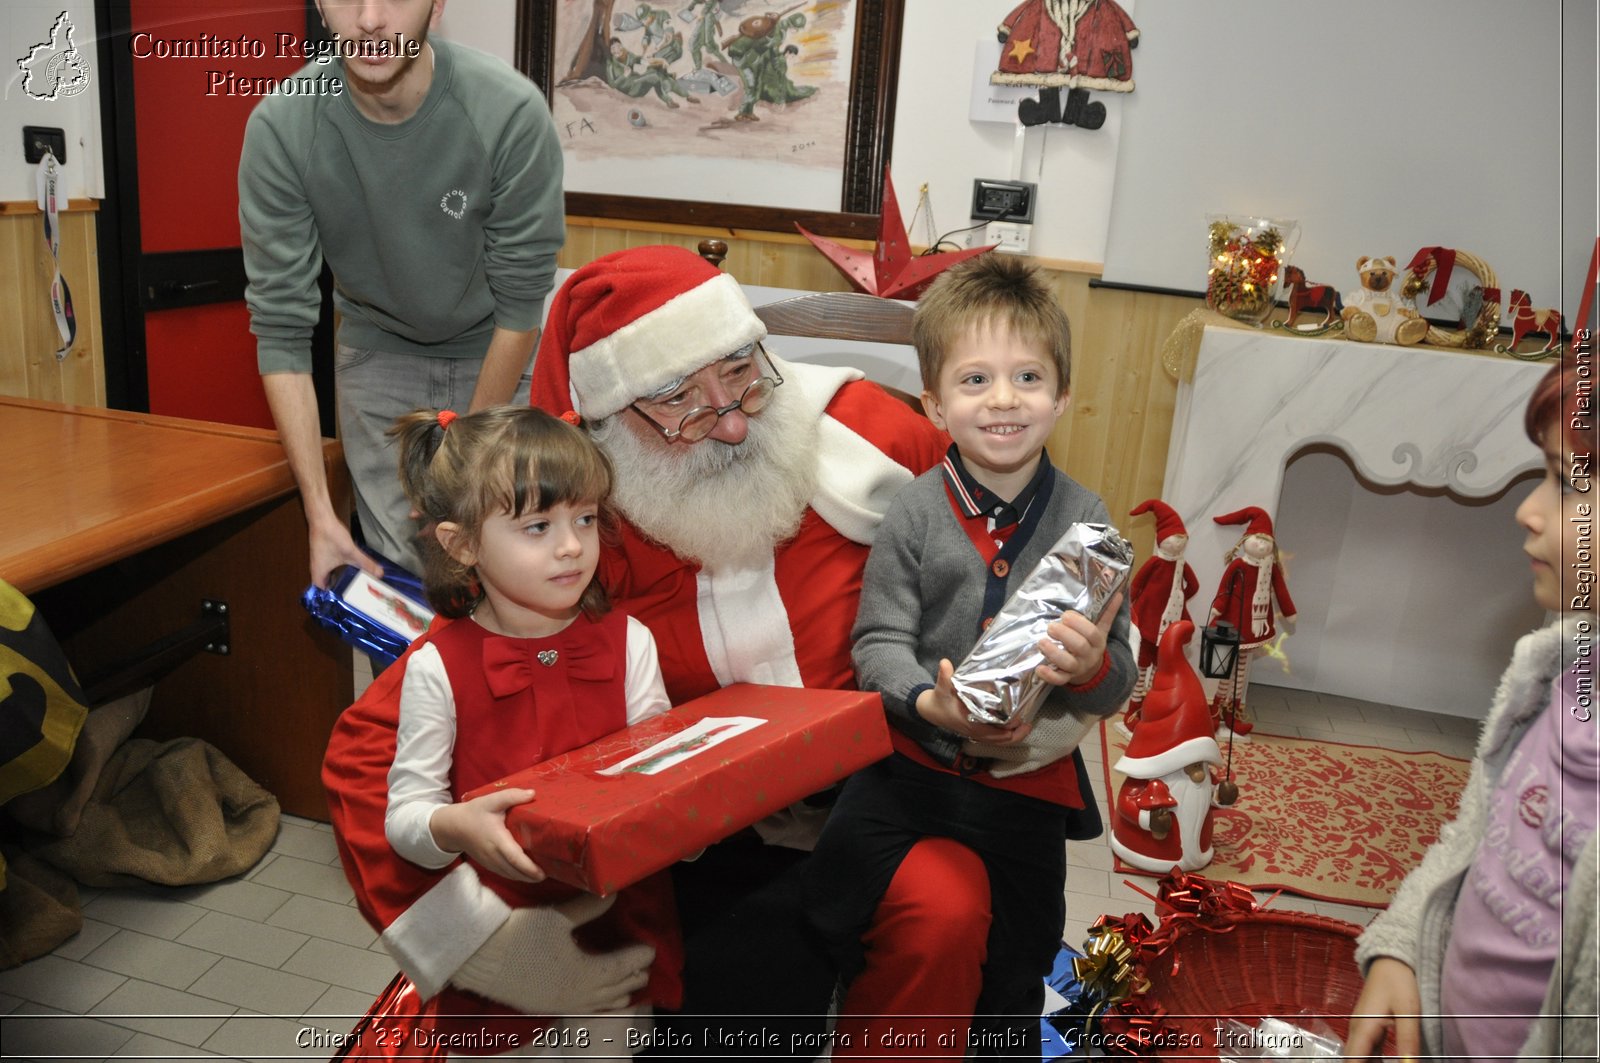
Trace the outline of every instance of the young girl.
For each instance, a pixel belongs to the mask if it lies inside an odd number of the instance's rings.
[[[594,579],[602,530],[610,524],[611,466],[601,451],[577,428],[534,408],[504,406],[460,417],[450,412],[407,414],[389,432],[398,442],[402,487],[430,531],[423,537],[424,585],[438,612],[452,621],[431,631],[403,662],[396,754],[390,771],[386,835],[397,854],[423,867],[442,868],[463,855],[477,867],[480,879],[514,909],[566,902],[580,891],[545,879],[505,826],[506,809],[535,798],[529,790],[509,789],[464,802],[460,795],[668,709],[653,639],[642,623],[608,611],[605,591]],[[597,952],[640,940],[657,949],[647,988],[633,1003],[679,1004],[681,953],[669,881],[664,873],[623,891],[607,913],[582,927],[578,942]],[[533,1037],[533,1046],[614,1055],[624,1040],[599,1045],[593,1020],[579,1020]],[[437,1010],[442,1014],[482,1011],[492,1005],[462,996]]]
[[[1348,1059],[1378,1058],[1386,1029],[1392,1024],[1399,1056],[1596,1058],[1597,858],[1595,835],[1600,757],[1595,702],[1596,614],[1594,603],[1595,442],[1591,362],[1555,366],[1537,385],[1524,417],[1528,436],[1545,452],[1545,477],[1518,509],[1536,602],[1558,617],[1548,626],[1519,640],[1484,726],[1457,816],[1359,940],[1357,956],[1367,975],[1346,1046]]]

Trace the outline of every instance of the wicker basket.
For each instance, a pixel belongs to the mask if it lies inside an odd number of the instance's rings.
[[[1148,998],[1168,1010],[1167,1021],[1183,1033],[1197,1035],[1205,1050],[1184,1058],[1215,1059],[1215,1029],[1233,1017],[1251,1027],[1268,1015],[1301,1025],[1309,1015],[1323,1019],[1343,1040],[1363,981],[1355,960],[1355,940],[1362,928],[1350,923],[1306,913],[1267,910],[1238,915],[1222,923],[1232,927],[1224,933],[1184,923],[1169,949],[1147,964]]]

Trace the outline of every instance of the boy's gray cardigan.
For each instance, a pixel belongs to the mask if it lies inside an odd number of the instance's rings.
[[[1100,681],[1082,688],[1054,687],[1048,694],[1027,740],[1011,746],[963,745],[963,737],[928,724],[911,706],[915,695],[934,682],[941,657],[958,665],[977,642],[990,572],[967,535],[949,501],[941,467],[920,475],[895,497],[877,533],[866,567],[860,609],[853,633],[853,659],[861,688],[881,692],[891,721],[941,763],[953,766],[963,752],[988,759],[992,776],[1005,777],[1033,771],[1070,754],[1097,721],[1115,713],[1132,690],[1137,675],[1129,640],[1129,604],[1124,600],[1107,639],[1109,670]],[[1102,499],[1056,469],[1046,479],[1013,536],[1029,536],[1010,566],[1003,599],[1010,596],[1073,522],[1111,523]]]

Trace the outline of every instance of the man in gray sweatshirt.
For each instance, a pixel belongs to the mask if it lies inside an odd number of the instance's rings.
[[[266,395],[306,505],[313,581],[320,586],[344,563],[378,574],[332,506],[320,449],[319,414],[312,385],[310,339],[321,305],[317,282],[324,257],[334,274],[338,326],[336,383],[339,423],[363,532],[370,547],[416,572],[415,523],[399,488],[395,458],[383,434],[396,417],[418,407],[470,410],[527,397],[527,373],[564,232],[561,152],[546,102],[536,86],[504,63],[471,49],[427,37],[443,10],[443,0],[401,0],[383,5],[320,0],[319,9],[337,44],[255,108],[247,127],[239,174],[241,231],[249,285],[246,296]],[[330,61],[338,77],[305,78]]]

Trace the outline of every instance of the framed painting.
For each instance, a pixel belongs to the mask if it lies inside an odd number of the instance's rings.
[[[545,91],[563,144],[568,214],[640,221],[794,232],[795,221],[825,235],[876,238],[885,166],[891,149],[903,0],[517,0],[517,65]]]

